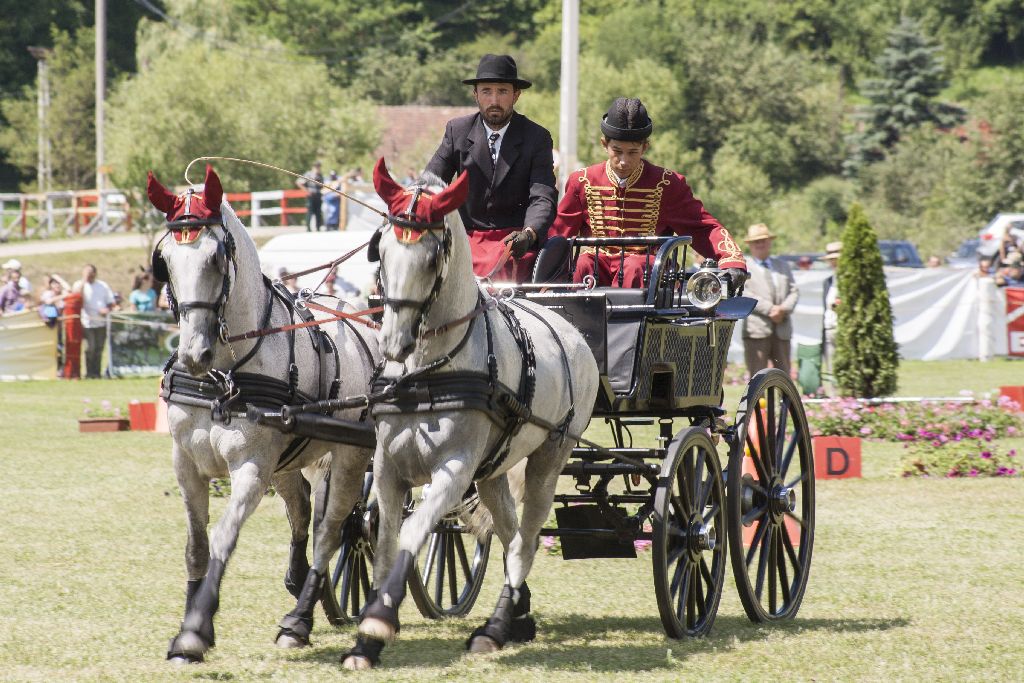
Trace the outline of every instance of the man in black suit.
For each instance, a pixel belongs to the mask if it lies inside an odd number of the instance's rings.
[[[473,94],[480,112],[448,121],[443,140],[425,169],[448,182],[462,170],[469,173],[469,198],[459,210],[469,236],[473,257],[474,272],[479,276],[491,276],[493,280],[523,282],[529,278],[538,249],[545,242],[547,231],[555,216],[557,196],[553,167],[551,135],[546,129],[513,110],[523,89],[530,87],[531,83],[518,77],[516,64],[512,56],[487,54],[480,60],[476,77],[462,81],[474,87]]]

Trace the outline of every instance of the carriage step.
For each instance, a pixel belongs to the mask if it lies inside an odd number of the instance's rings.
[[[656,418],[648,417],[623,417],[619,418],[607,418],[621,425],[632,426],[643,426],[655,424]]]

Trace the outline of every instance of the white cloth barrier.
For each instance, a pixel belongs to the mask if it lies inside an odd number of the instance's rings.
[[[990,278],[976,278],[973,270],[942,268],[906,268],[886,267],[885,272],[894,319],[895,336],[901,358],[911,360],[935,360],[988,358],[1007,354],[1006,303],[1004,290],[996,287]],[[823,282],[832,271],[798,271],[794,273],[799,292],[799,300],[793,316],[794,325],[793,358],[797,344],[821,344],[823,308]],[[736,325],[729,353],[729,361],[743,363],[742,325]]]

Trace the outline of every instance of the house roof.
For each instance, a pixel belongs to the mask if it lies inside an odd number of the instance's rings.
[[[417,172],[427,163],[440,142],[444,133],[446,123],[451,119],[477,112],[477,107],[411,105],[401,106],[378,106],[377,111],[383,125],[381,145],[374,151],[374,157],[385,156],[389,167],[395,174],[403,173],[407,166],[413,166]]]

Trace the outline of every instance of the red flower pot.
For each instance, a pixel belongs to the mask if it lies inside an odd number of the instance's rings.
[[[128,431],[130,427],[130,420],[123,418],[101,417],[99,418],[87,418],[79,419],[79,431],[84,433],[89,432],[107,432]]]

